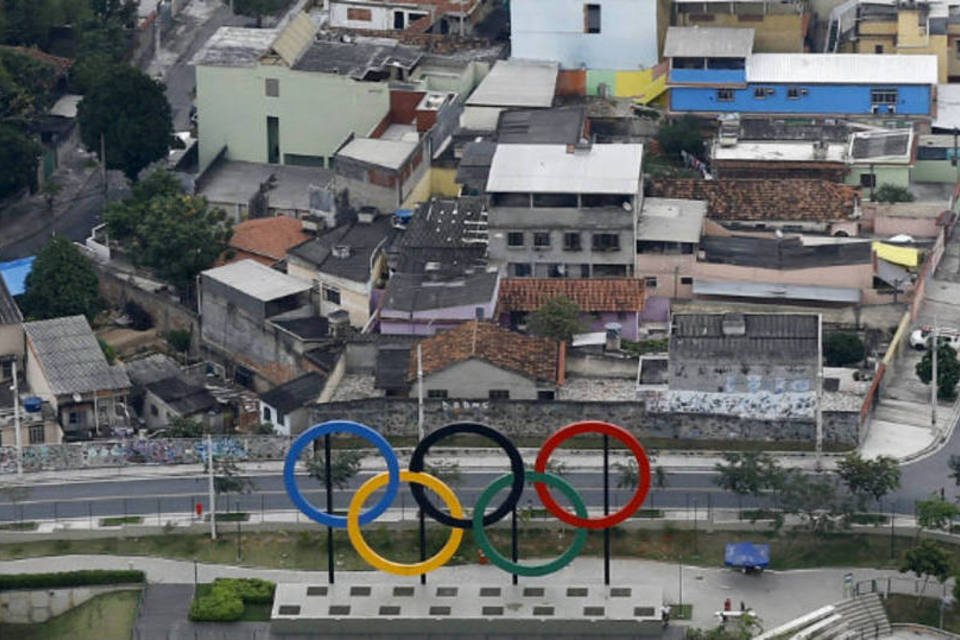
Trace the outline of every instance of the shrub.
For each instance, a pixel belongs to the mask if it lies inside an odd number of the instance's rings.
[[[657,135],[657,139],[665,154],[674,159],[680,159],[681,150],[698,157],[703,155],[704,149],[703,138],[698,120],[692,116],[686,115],[681,118],[661,126]]]
[[[193,621],[227,622],[239,620],[243,616],[245,604],[271,605],[273,601],[275,584],[261,579],[228,579],[218,578],[213,583],[209,593],[194,600],[190,607],[189,618]]]
[[[895,203],[902,202],[912,202],[914,198],[913,194],[907,188],[887,183],[886,183],[879,186],[873,194],[872,199],[877,202]]]
[[[39,589],[95,585],[114,584],[145,583],[145,572],[135,570],[83,570],[79,571],[52,573],[17,574],[0,574],[0,591],[20,589]]]
[[[124,304],[124,313],[131,319],[131,326],[134,330],[141,331],[149,329],[154,326],[154,322],[150,313],[140,305],[131,299]]]
[[[191,332],[187,330],[174,329],[166,333],[166,339],[171,348],[178,352],[184,353],[190,350],[191,342]]]
[[[276,585],[272,582],[260,579],[253,578],[247,579],[229,579],[221,578],[214,581],[214,587],[221,585],[231,588],[239,595],[245,604],[272,604]]]
[[[855,333],[832,333],[825,336],[823,343],[823,356],[827,366],[841,367],[862,361],[865,354],[865,347],[863,342]]]

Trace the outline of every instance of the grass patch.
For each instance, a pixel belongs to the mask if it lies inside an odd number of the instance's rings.
[[[125,591],[101,595],[67,612],[44,623],[27,625],[17,624],[0,624],[0,638],[15,638],[19,640],[128,640],[132,637],[134,624],[139,603],[139,591]]]
[[[632,517],[636,518],[647,519],[652,519],[663,518],[664,514],[662,510],[658,509],[639,509]]]
[[[17,522],[0,524],[0,530],[21,531],[32,531],[38,529],[38,523],[33,521],[25,521],[23,522]]]
[[[140,516],[120,516],[116,517],[108,517],[100,519],[99,523],[101,527],[120,526],[131,524],[141,524],[144,519]]]
[[[674,562],[682,558],[684,562],[706,566],[722,566],[725,544],[739,539],[771,544],[771,569],[811,568],[832,566],[886,568],[899,568],[900,554],[914,543],[912,537],[898,537],[895,541],[897,557],[890,559],[890,537],[854,532],[844,532],[815,535],[805,531],[736,533],[677,530],[667,526],[659,530],[637,530],[613,529],[611,539],[613,555],[624,558],[638,558]],[[318,528],[305,531],[242,532],[242,559],[238,564],[236,532],[225,532],[214,541],[205,534],[165,535],[71,541],[68,547],[50,539],[0,545],[0,560],[69,553],[92,554],[100,553],[174,558],[212,563],[286,569],[326,570],[326,531]],[[554,557],[566,549],[574,532],[569,529],[546,528],[536,520],[519,524],[519,549],[521,559]],[[418,535],[415,527],[400,529],[384,526],[368,526],[363,532],[371,546],[395,562],[419,561]],[[344,531],[336,531],[334,538],[336,568],[343,570],[371,570],[354,551]],[[434,554],[447,539],[450,529],[427,521],[428,554]],[[466,536],[451,564],[474,564],[479,556],[471,536]],[[493,544],[504,553],[510,553],[510,528],[502,524],[488,530]],[[583,556],[601,557],[603,544],[602,532],[590,532]],[[944,544],[954,566],[960,565],[960,548]],[[414,515],[411,511],[407,523],[412,526]]]
[[[936,628],[939,624],[939,600],[935,598],[919,598],[915,596],[902,594],[892,594],[882,600],[891,623],[909,623],[920,624]],[[944,611],[944,629],[955,634],[960,632],[960,611],[955,607]]]
[[[889,522],[889,517],[881,514],[859,513],[855,513],[850,518],[851,523],[863,525],[883,525]]]
[[[249,514],[245,512],[218,512],[216,515],[216,520],[218,523],[223,522],[244,522],[249,520]],[[209,514],[203,517],[206,522],[209,522],[210,518]]]
[[[670,604],[670,612],[671,620],[691,620],[692,616],[693,604]]]
[[[640,341],[621,340],[621,345],[623,350],[633,355],[643,355],[651,353],[666,353],[668,350],[668,338],[652,339]]]

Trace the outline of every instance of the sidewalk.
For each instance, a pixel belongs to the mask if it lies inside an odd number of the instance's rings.
[[[633,559],[614,559],[612,563],[612,584],[617,586],[660,585],[665,603],[679,603],[682,584],[682,603],[693,604],[692,627],[711,628],[718,625],[713,613],[722,609],[724,600],[729,597],[735,604],[741,601],[757,612],[765,629],[770,629],[818,608],[837,602],[843,598],[844,574],[852,573],[855,581],[902,576],[896,571],[839,568],[785,571],[767,571],[760,575],[749,575],[722,568],[709,568]],[[195,563],[156,558],[90,555],[77,555],[26,559],[0,562],[0,572],[7,573],[60,571],[67,567],[71,569],[138,569],[146,571],[149,583],[172,584],[193,584]],[[217,577],[257,577],[279,582],[327,584],[327,572],[244,568],[225,565],[199,564],[197,568],[199,580],[206,583]],[[510,585],[510,575],[493,566],[468,565],[442,568],[427,576],[428,583],[439,585],[473,584]],[[562,571],[540,578],[521,578],[521,583],[527,585],[559,583],[574,585],[603,584],[602,561],[598,558],[578,558]],[[406,579],[375,571],[363,572],[340,571],[335,575],[338,583],[353,584],[414,582],[415,578]]]

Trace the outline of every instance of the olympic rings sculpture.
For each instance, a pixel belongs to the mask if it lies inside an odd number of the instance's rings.
[[[629,431],[616,425],[595,421],[576,422],[559,429],[545,441],[536,459],[533,471],[526,470],[519,450],[504,434],[486,425],[472,422],[458,422],[441,427],[420,441],[412,454],[408,470],[401,470],[396,454],[385,438],[371,427],[351,421],[330,421],[310,427],[293,442],[285,460],[284,483],[291,500],[306,516],[324,526],[346,530],[356,552],[372,567],[397,575],[414,576],[430,572],[446,564],[457,552],[466,530],[471,530],[477,546],[493,564],[510,573],[530,577],[550,574],[569,564],[584,547],[588,530],[608,529],[626,520],[642,506],[650,488],[650,463],[643,446]],[[626,446],[637,462],[638,480],[633,497],[617,512],[597,518],[588,517],[586,505],[575,489],[560,476],[547,472],[548,462],[553,452],[568,439],[585,433],[595,433],[614,438]],[[346,516],[338,516],[318,509],[303,496],[296,482],[295,471],[297,461],[305,449],[317,439],[335,433],[349,434],[370,442],[385,458],[387,470],[365,481],[351,499]],[[484,528],[503,519],[516,508],[527,482],[531,482],[544,507],[559,519],[577,529],[569,548],[557,558],[540,565],[521,564],[504,557],[491,543]],[[510,462],[511,472],[495,480],[479,495],[471,517],[467,517],[458,497],[446,483],[425,471],[425,458],[431,447],[445,439],[460,434],[471,434],[491,440],[505,452]],[[386,512],[396,499],[401,481],[408,483],[415,501],[424,514],[452,529],[448,540],[433,557],[414,563],[397,563],[381,556],[364,539],[361,528]],[[550,488],[560,491],[572,504],[575,513],[571,514],[554,499]],[[509,487],[507,498],[488,514],[487,506],[497,494]],[[448,513],[441,511],[427,498],[425,488],[433,491],[447,507]],[[379,489],[386,489],[375,505],[364,511],[367,500]]]

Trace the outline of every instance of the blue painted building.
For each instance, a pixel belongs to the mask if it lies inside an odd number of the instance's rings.
[[[887,117],[893,115],[917,118],[931,118],[934,112],[935,89],[937,82],[937,58],[933,55],[811,54],[753,54],[753,29],[684,27],[668,29],[664,55],[669,61],[668,84],[670,91],[670,110],[675,113],[715,114],[722,113],[840,117]]]

